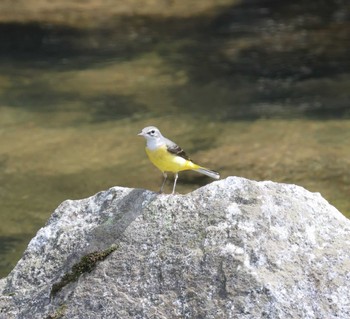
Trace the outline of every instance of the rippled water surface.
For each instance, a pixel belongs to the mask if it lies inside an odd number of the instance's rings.
[[[148,161],[144,152],[144,141],[135,135],[146,125],[157,125],[166,136],[180,144],[193,160],[220,172],[223,178],[233,175],[259,180],[270,180],[301,185],[312,191],[319,192],[345,215],[350,216],[349,192],[350,188],[350,71],[349,6],[346,1],[324,1],[315,5],[298,1],[193,1],[190,7],[187,2],[144,1],[142,7],[135,1],[111,7],[109,1],[88,1],[86,5],[65,1],[55,5],[43,0],[22,2],[23,6],[14,7],[10,2],[0,3],[0,71],[0,217],[0,275],[5,275],[11,270],[38,229],[43,226],[52,212],[62,200],[86,197],[115,185],[159,190],[161,175]],[[180,175],[177,191],[185,194],[207,183],[211,180],[191,172],[185,172]]]

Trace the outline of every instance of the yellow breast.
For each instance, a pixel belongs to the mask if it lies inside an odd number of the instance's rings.
[[[198,168],[198,166],[190,161],[169,152],[168,151],[165,145],[154,150],[150,150],[150,149],[146,147],[146,152],[150,160],[157,168],[163,172],[172,172],[174,173],[185,170],[189,170]]]

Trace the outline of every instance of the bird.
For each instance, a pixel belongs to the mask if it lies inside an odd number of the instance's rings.
[[[163,136],[158,128],[154,126],[146,126],[138,135],[146,138],[146,145],[145,150],[150,160],[162,173],[164,178],[159,192],[162,193],[167,177],[167,173],[170,172],[174,174],[174,182],[172,192],[174,195],[178,176],[178,172],[186,170],[192,170],[208,176],[214,179],[219,179],[221,174],[196,164],[188,157],[182,148],[172,141]]]

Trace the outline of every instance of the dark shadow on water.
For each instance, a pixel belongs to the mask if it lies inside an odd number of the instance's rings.
[[[108,121],[125,118],[128,118],[135,114],[141,115],[146,113],[148,110],[147,106],[144,105],[133,100],[131,97],[114,94],[109,95],[105,94],[103,96],[99,96],[89,100],[85,103],[90,106],[88,107],[93,116],[93,122],[99,122]]]
[[[5,63],[12,61],[19,63],[30,63],[34,67],[53,68],[57,67],[62,68],[65,58],[80,57],[83,53],[82,49],[74,46],[72,40],[82,38],[83,32],[73,28],[62,26],[53,25],[34,22],[26,23],[0,23],[0,59],[1,63]]]
[[[107,25],[90,29],[83,29],[62,24],[55,24],[36,22],[19,23],[21,22],[0,23],[0,63],[6,63],[10,61],[18,63],[28,64],[36,68],[67,70],[76,70],[84,68],[93,68],[109,61],[120,62],[131,60],[142,54],[155,51],[157,44],[168,40],[172,41],[187,37],[197,30],[198,21],[206,20],[206,17],[180,18],[164,18],[160,16],[146,16],[134,14],[135,15],[119,15],[109,17]]]
[[[72,102],[81,98],[76,93],[70,92],[60,92],[53,89],[47,82],[37,80],[32,82],[26,83],[20,83],[20,82],[6,90],[0,97],[0,103],[5,104],[11,105],[13,107],[22,107],[25,105],[29,111],[47,111],[45,112],[55,111],[58,105],[64,105],[68,101]]]
[[[25,244],[30,240],[31,236],[29,233],[25,235],[17,236],[0,236],[0,278],[4,277],[10,272],[17,262],[19,254],[22,254]]]
[[[25,64],[40,69],[73,70],[98,67],[102,63],[112,60],[116,63],[134,59],[145,53],[155,52],[176,70],[183,70],[189,80],[183,85],[168,89],[168,93],[177,105],[185,111],[204,114],[218,120],[253,119],[264,117],[349,117],[350,96],[346,87],[350,74],[350,5],[345,1],[328,0],[309,2],[299,0],[273,1],[249,0],[230,7],[222,7],[217,14],[207,13],[186,18],[136,15],[110,17],[105,27],[87,30],[60,25],[33,23],[14,23],[0,24],[0,64],[12,63]],[[28,109],[44,107],[49,110],[68,100],[78,99],[91,104],[96,111],[93,115],[99,121],[121,114],[128,115],[145,110],[143,106],[133,101],[133,97],[114,96],[94,97],[87,101],[81,96],[75,96],[68,93],[58,93],[46,83],[34,83],[32,88],[28,86],[14,93],[4,92],[1,102],[13,106],[27,105]],[[343,89],[339,88],[339,82],[343,81]]]
[[[0,95],[0,104],[9,105],[20,108],[25,107],[28,111],[50,113],[50,112],[63,111],[68,113],[74,111],[84,111],[91,116],[93,122],[111,121],[111,120],[127,118],[136,113],[143,114],[148,111],[147,106],[134,100],[129,96],[118,94],[103,94],[91,97],[86,96],[75,92],[64,92],[58,91],[46,82],[37,80],[29,83],[20,83],[7,89],[4,93]]]
[[[0,255],[2,255],[14,249],[20,241],[20,237],[19,239],[17,236],[13,237],[9,236],[0,236]]]
[[[201,32],[192,35],[195,40],[182,47],[180,56],[191,79],[190,85],[186,84],[183,88],[176,88],[173,93],[175,99],[179,100],[185,105],[190,104],[195,112],[205,109],[213,116],[224,120],[266,118],[277,117],[282,118],[305,117],[324,118],[350,117],[350,94],[348,94],[350,73],[350,61],[348,57],[350,52],[350,6],[344,2],[328,1],[313,3],[298,1],[261,1],[248,1],[226,10],[203,28]],[[171,50],[163,54],[172,60]],[[343,91],[338,84],[345,81]],[[180,60],[173,60],[174,65],[180,64]]]

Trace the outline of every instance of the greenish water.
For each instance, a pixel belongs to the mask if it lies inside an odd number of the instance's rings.
[[[167,137],[179,143],[194,160],[221,173],[222,177],[236,175],[258,180],[270,180],[301,185],[312,191],[319,192],[345,215],[350,216],[349,192],[350,188],[350,78],[348,5],[335,5],[331,0],[315,8],[311,5],[287,0],[283,6],[274,1],[262,4],[258,1],[238,5],[232,0],[232,4],[187,16],[179,14],[169,15],[136,14],[129,16],[115,14],[99,25],[91,27],[40,22],[4,23],[0,26],[0,38],[3,48],[0,53],[0,214],[2,222],[0,226],[0,275],[5,275],[13,268],[29,241],[62,200],[86,197],[115,185],[159,190],[161,175],[148,161],[144,152],[144,141],[135,135],[146,125],[157,125]],[[177,191],[186,194],[212,180],[191,172],[180,174]]]

